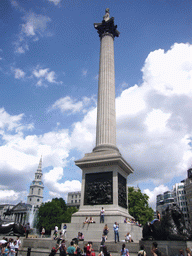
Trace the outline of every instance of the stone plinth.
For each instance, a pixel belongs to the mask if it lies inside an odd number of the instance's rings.
[[[162,252],[164,256],[172,256],[179,255],[179,249],[185,250],[187,247],[191,249],[192,249],[192,241],[156,241],[157,242],[158,246],[158,249]],[[151,255],[152,243],[155,242],[155,241],[139,241],[140,246],[142,243],[145,247],[145,250],[147,254],[147,255]]]
[[[133,172],[133,170],[124,159],[118,151],[113,151],[109,151],[96,152],[85,154],[85,157],[74,163],[82,169],[82,180],[81,201],[80,208],[78,212],[74,214],[72,218],[72,223],[81,223],[85,221],[85,217],[90,217],[91,215],[98,224],[99,222],[101,206],[105,208],[105,223],[113,223],[116,221],[123,224],[125,217],[132,218],[128,213],[127,182],[127,175]]]

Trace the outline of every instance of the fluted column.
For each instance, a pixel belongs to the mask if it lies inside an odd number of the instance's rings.
[[[116,122],[115,99],[115,79],[114,56],[114,37],[119,36],[119,32],[115,29],[118,27],[114,25],[114,18],[109,18],[109,9],[106,9],[106,13],[102,22],[103,23],[95,23],[94,26],[98,31],[100,38],[100,57],[99,72],[98,93],[97,116],[96,139],[96,146],[92,151],[96,151],[109,150],[114,149],[118,151],[116,147]]]

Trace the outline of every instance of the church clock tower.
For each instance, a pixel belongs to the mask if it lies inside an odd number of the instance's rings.
[[[30,186],[30,189],[28,197],[27,203],[36,207],[38,207],[42,204],[43,200],[43,192],[44,186],[42,180],[42,157],[41,157],[37,171],[35,173],[35,178]]]

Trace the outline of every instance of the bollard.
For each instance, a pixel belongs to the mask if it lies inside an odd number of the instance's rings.
[[[31,247],[28,247],[27,254],[27,256],[30,256],[31,252]]]

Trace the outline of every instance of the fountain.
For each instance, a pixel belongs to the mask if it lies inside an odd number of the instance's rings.
[[[34,210],[34,205],[32,205],[32,208],[29,214],[28,222],[30,223],[30,228],[33,229],[35,215]]]

